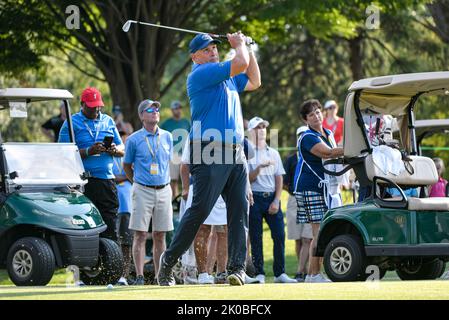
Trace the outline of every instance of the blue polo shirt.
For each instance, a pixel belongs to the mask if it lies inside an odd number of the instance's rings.
[[[73,129],[74,129],[75,142],[79,149],[84,149],[91,146],[96,142],[102,142],[105,136],[114,136],[113,141],[117,146],[123,144],[114,121],[110,116],[102,113],[95,119],[88,119],[81,111],[72,116]],[[90,173],[92,177],[103,179],[114,179],[112,168],[113,166],[113,157],[107,153],[101,153],[103,154],[91,156],[82,159],[85,170]],[[67,121],[65,121],[60,131],[58,142],[70,142]]]
[[[170,182],[169,167],[169,162],[172,158],[173,142],[171,133],[160,128],[157,129],[155,135],[143,128],[130,135],[126,141],[126,145],[124,163],[130,164],[134,164],[134,181],[140,184],[154,186],[167,184]],[[158,174],[151,174],[151,164],[156,163],[158,166]],[[147,143],[147,139],[155,156],[154,160]]]
[[[231,61],[217,63],[193,64],[192,70],[187,79],[187,92],[189,97],[191,109],[191,122],[192,128],[190,134],[190,140],[217,141],[223,141],[227,143],[242,143],[244,136],[243,119],[239,95],[245,88],[249,79],[246,74],[240,74],[234,77],[230,77],[231,67]],[[232,135],[226,139],[226,135]]]

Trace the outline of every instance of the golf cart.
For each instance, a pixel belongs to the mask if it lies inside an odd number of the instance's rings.
[[[324,257],[324,267],[327,275],[333,281],[364,281],[369,275],[367,266],[377,266],[379,271],[378,275],[381,279],[388,270],[395,270],[402,280],[436,279],[444,272],[445,264],[449,259],[449,198],[426,198],[427,187],[437,182],[438,178],[437,171],[432,159],[419,155],[415,125],[414,109],[417,101],[421,96],[438,95],[447,95],[449,87],[449,72],[432,72],[428,73],[405,74],[365,79],[352,83],[345,103],[344,157],[340,159],[328,160],[329,163],[339,163],[347,167],[339,172],[328,172],[336,176],[352,168],[360,184],[361,190],[369,191],[368,196],[358,203],[331,209],[324,216],[319,232],[315,256]],[[395,128],[399,133],[399,139],[392,139]],[[415,191],[413,196],[406,196],[408,190]]]
[[[42,89],[9,88],[0,90],[0,110],[4,111],[2,116],[17,117],[25,118],[28,110],[45,101],[60,101],[64,102],[71,143],[51,143],[5,142],[0,138],[0,265],[8,271],[9,276],[13,283],[19,286],[37,286],[46,285],[52,278],[55,268],[78,267],[81,280],[86,284],[101,284],[116,283],[123,271],[123,260],[120,247],[113,241],[99,236],[107,228],[98,210],[89,199],[81,193],[87,177],[77,146],[73,143],[74,137],[70,111],[69,99],[73,98],[72,94],[66,90]]]

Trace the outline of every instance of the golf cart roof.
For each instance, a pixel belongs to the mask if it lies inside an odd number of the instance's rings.
[[[386,95],[404,96],[411,97],[421,92],[432,92],[432,94],[445,94],[448,89],[449,91],[449,72],[436,72],[414,73],[394,75],[362,79],[363,80],[356,81],[350,86],[349,91],[353,91],[362,90],[367,93]]]
[[[399,127],[401,132],[401,139],[407,150],[411,152],[414,144],[411,140],[413,138],[408,127],[409,119],[409,106],[414,103],[415,99],[418,94],[427,95],[445,95],[449,94],[449,71],[436,72],[414,73],[384,76],[364,79],[353,82],[348,90],[349,92],[345,102],[344,119],[345,117],[345,129],[344,150],[345,156],[352,157],[360,155],[362,151],[371,148],[367,144],[365,131],[361,136],[361,128],[357,122],[358,116],[356,109],[356,104],[362,116],[370,116],[390,115],[397,118]]]
[[[0,103],[8,101],[15,101],[26,100],[30,102],[39,101],[55,100],[72,99],[73,95],[69,91],[61,89],[55,89],[33,88],[7,88],[5,89],[0,89]]]
[[[415,121],[415,126],[416,134],[418,141],[421,141],[423,138],[433,134],[440,133],[445,133],[449,131],[449,119],[430,119],[428,120],[419,120]]]
[[[449,119],[431,119],[427,120],[416,120],[415,123],[415,127],[418,133],[418,130],[423,131],[425,130],[430,131],[435,131],[448,130],[449,128]]]

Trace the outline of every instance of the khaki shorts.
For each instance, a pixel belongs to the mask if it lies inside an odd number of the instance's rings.
[[[139,231],[148,231],[151,219],[152,221],[152,230],[155,231],[165,232],[173,230],[172,190],[169,184],[162,189],[155,189],[143,186],[134,182],[132,190],[133,211],[130,217],[129,229]]]
[[[177,181],[180,180],[180,172],[181,156],[174,152],[173,155],[172,159],[169,164],[170,175],[170,179],[173,181]]]
[[[297,205],[295,197],[291,195],[289,195],[287,206],[286,214],[287,220],[287,238],[290,240],[298,240],[302,238],[312,239],[313,237],[312,228],[310,223],[303,224],[296,224],[297,209]]]

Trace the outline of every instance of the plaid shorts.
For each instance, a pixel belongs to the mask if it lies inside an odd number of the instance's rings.
[[[326,206],[324,195],[320,193],[312,191],[306,191],[302,192],[297,192],[295,195],[296,200],[298,209],[297,210],[296,223],[320,223],[328,209],[327,204]]]

